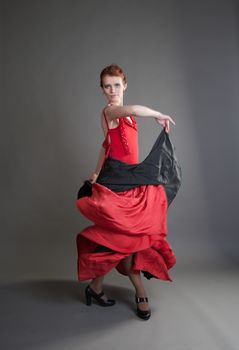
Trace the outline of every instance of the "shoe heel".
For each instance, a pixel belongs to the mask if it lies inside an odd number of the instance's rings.
[[[86,292],[85,294],[86,300],[86,305],[90,306],[92,304],[91,295]]]

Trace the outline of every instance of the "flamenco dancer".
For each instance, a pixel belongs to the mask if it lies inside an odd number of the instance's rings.
[[[141,105],[123,105],[123,98],[127,85],[125,73],[117,64],[112,64],[103,69],[100,75],[100,85],[107,101],[107,105],[103,108],[101,116],[101,124],[105,139],[101,148],[96,168],[87,181],[91,185],[90,194],[79,195],[76,204],[81,213],[95,224],[87,227],[77,235],[76,242],[77,242],[78,260],[77,265],[79,281],[91,280],[85,290],[86,305],[91,305],[92,299],[102,306],[114,306],[115,300],[107,298],[102,286],[104,277],[112,268],[116,268],[119,273],[129,277],[135,289],[136,315],[142,319],[148,320],[151,315],[147,294],[141,279],[142,272],[147,279],[154,278],[171,281],[168,271],[176,262],[175,256],[166,238],[167,234],[167,211],[169,202],[163,181],[158,180],[159,174],[154,181],[151,168],[159,170],[159,166],[153,164],[155,157],[159,160],[161,150],[159,146],[154,147],[145,162],[138,163],[138,137],[136,117],[152,118],[163,127],[164,136],[169,134],[171,123],[176,125],[171,117],[160,112]],[[161,166],[168,163],[160,161]]]

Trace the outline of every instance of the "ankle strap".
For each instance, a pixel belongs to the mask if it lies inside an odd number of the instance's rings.
[[[148,297],[139,297],[135,296],[135,299],[136,303],[147,302],[148,302]]]
[[[103,296],[104,294],[104,292],[103,291],[98,294],[93,290],[92,291],[92,287],[91,289],[89,285],[88,284],[87,288],[90,292],[92,294],[97,298],[99,298]]]

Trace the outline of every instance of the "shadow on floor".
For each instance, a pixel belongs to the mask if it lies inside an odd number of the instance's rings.
[[[104,290],[107,296],[116,299],[116,304],[111,307],[102,307],[95,303],[90,306],[85,306],[84,294],[84,290],[87,284],[73,281],[55,280],[56,281],[44,280],[36,281],[23,281],[2,285],[0,289],[1,311],[1,348],[5,350],[8,349],[32,349],[34,344],[40,344],[44,347],[44,342],[48,344],[56,339],[59,341],[63,338],[75,336],[80,338],[93,336],[104,330],[110,331],[113,327],[117,327],[122,322],[135,318],[134,303],[133,305],[134,296],[132,291],[126,288],[104,285]]]

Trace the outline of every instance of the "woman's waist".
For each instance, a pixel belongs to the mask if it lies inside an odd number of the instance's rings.
[[[116,150],[112,150],[112,148],[109,153],[109,156],[114,159],[127,163],[132,164],[138,164],[138,152],[137,150],[133,151],[129,154],[122,153]]]

